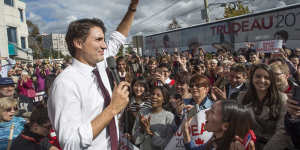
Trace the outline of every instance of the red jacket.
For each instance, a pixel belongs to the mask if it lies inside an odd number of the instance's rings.
[[[20,95],[23,95],[28,97],[27,91],[30,89],[34,89],[32,80],[30,79],[28,79],[27,82],[23,82],[22,86],[21,84],[21,80],[18,81],[18,85],[17,88],[19,92]]]

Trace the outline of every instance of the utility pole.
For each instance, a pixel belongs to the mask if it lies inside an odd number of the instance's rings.
[[[207,0],[204,0],[205,9],[206,15],[206,21],[207,23],[211,20],[209,20],[208,8],[208,4]]]

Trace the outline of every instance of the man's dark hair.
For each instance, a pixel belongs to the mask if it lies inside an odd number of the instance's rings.
[[[29,121],[30,119],[30,125],[34,125],[32,124],[36,123],[40,125],[42,125],[48,122],[49,120],[47,108],[44,104],[39,104],[36,106],[35,107],[31,115]]]
[[[242,73],[245,75],[247,74],[247,70],[245,66],[241,64],[236,65],[232,66],[230,70],[231,72]]]
[[[95,18],[91,19],[85,18],[86,19],[82,19],[71,22],[69,25],[65,39],[68,47],[69,52],[73,58],[75,55],[75,47],[73,43],[74,38],[75,39],[79,39],[85,42],[91,28],[96,27],[100,27],[105,35],[106,29],[102,20]]]
[[[276,57],[271,59],[270,59],[268,63],[271,64],[275,62],[279,61],[283,64],[285,64],[286,63],[284,59],[280,57]]]
[[[162,67],[169,69],[167,70],[171,71],[170,65],[165,63],[161,63],[159,66],[159,68],[164,68]]]
[[[290,56],[289,55],[289,59],[295,58],[299,58],[297,55],[293,54]]]

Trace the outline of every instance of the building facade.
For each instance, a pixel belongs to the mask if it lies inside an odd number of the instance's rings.
[[[26,3],[20,0],[2,0],[4,1],[0,1],[0,56],[3,57],[10,57],[10,58],[14,57],[14,59],[19,60],[33,61],[32,51],[28,46],[28,35],[29,35],[27,26],[26,21]]]
[[[52,33],[50,34],[42,34],[42,45],[44,49],[53,50],[51,51],[56,52],[60,51],[63,55],[67,56],[65,55],[70,55],[68,50],[67,45],[65,41],[65,34],[56,33]]]

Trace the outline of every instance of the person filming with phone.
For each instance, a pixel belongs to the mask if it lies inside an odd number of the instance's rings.
[[[250,112],[246,108],[241,105],[238,105],[237,102],[228,100],[224,101],[220,100],[213,104],[212,108],[206,111],[206,118],[205,129],[209,132],[213,132],[213,137],[206,143],[198,147],[196,147],[194,142],[191,140],[191,136],[189,132],[189,128],[192,118],[187,117],[187,119],[183,122],[182,127],[183,134],[185,146],[186,150],[246,150],[244,149],[251,150],[255,150],[254,140],[255,142],[255,136],[251,130],[253,122],[253,117],[252,119]],[[246,141],[242,140],[243,137],[248,137]]]

